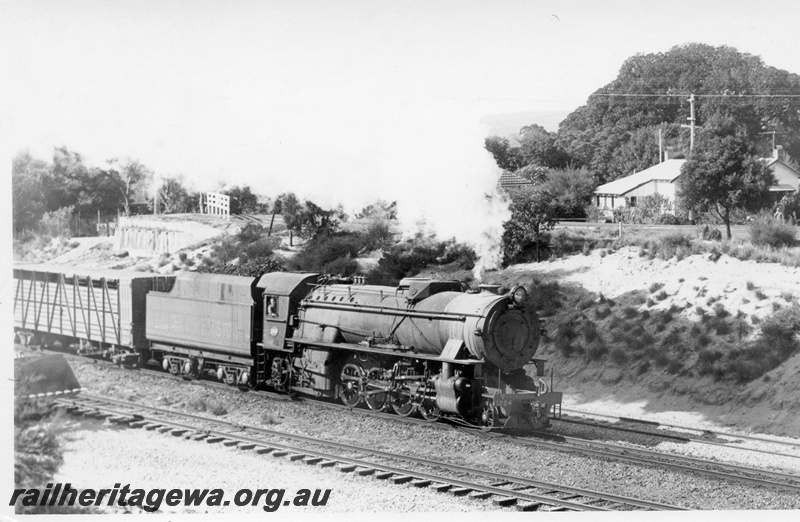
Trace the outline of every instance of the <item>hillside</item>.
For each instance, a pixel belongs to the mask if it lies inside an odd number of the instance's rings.
[[[780,314],[797,319],[800,296],[800,270],[775,264],[742,261],[723,255],[713,262],[707,254],[689,256],[679,261],[641,257],[639,247],[626,247],[610,254],[603,250],[544,263],[513,266],[492,276],[492,280],[508,286],[519,283],[534,291],[534,300],[541,308],[549,332],[538,355],[547,358],[556,371],[556,387],[563,390],[572,404],[602,404],[642,414],[679,410],[693,413],[709,421],[778,434],[796,433],[800,426],[800,382],[797,378],[800,362],[797,351],[785,361],[754,380],[744,382],[736,377],[744,372],[741,363],[753,361],[740,355],[745,346],[757,338],[765,322]],[[756,354],[756,358],[767,358],[769,354]]]

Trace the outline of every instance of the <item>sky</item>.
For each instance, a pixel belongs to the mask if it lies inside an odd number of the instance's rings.
[[[588,95],[615,78],[624,60],[637,53],[663,52],[688,41],[730,46],[761,57],[769,65],[800,74],[799,1],[739,1],[524,1],[240,0],[235,2],[164,0],[152,1],[36,0],[0,3],[0,64],[5,73],[0,84],[0,152],[9,159],[22,150],[49,161],[57,145],[81,153],[90,165],[101,166],[110,158],[136,158],[163,177],[181,175],[197,190],[215,190],[230,184],[249,184],[255,192],[272,197],[288,190],[325,206],[341,204],[350,213],[377,199],[397,200],[404,223],[425,222],[440,233],[471,241],[494,234],[508,211],[491,196],[499,171],[483,146],[487,115],[521,112],[546,113],[549,130],[555,130],[556,113],[565,115],[586,102]]]

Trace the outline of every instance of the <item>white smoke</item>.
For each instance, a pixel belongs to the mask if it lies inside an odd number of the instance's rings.
[[[305,107],[303,114],[315,114],[312,127],[298,126],[296,113],[286,123],[278,139],[264,140],[259,151],[260,171],[257,176],[226,177],[229,184],[248,183],[255,192],[274,197],[285,191],[290,191],[323,207],[332,208],[342,205],[346,212],[352,213],[377,200],[396,201],[401,229],[409,235],[416,233],[421,222],[441,240],[454,238],[473,247],[479,257],[474,276],[480,278],[481,271],[499,266],[502,225],[510,216],[506,200],[496,191],[501,171],[483,144],[488,131],[480,121],[482,114],[477,110],[464,108],[463,104],[438,100],[426,103],[356,100],[338,100],[335,106],[319,107],[319,113]],[[244,173],[253,168],[232,163],[225,170]],[[272,126],[283,117],[279,112],[271,114]],[[245,158],[248,151],[243,150],[230,158]]]

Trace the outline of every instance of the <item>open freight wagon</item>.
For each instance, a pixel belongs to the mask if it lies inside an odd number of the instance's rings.
[[[58,343],[65,347],[76,344],[80,353],[103,355],[121,362],[138,361],[140,351],[149,349],[146,334],[146,295],[149,290],[168,291],[174,283],[175,277],[162,275],[129,271],[102,270],[42,265],[30,265],[14,267],[14,326],[16,335],[23,344],[50,345]]]

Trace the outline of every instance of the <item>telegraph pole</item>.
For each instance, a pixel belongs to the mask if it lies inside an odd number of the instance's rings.
[[[688,100],[690,103],[690,117],[686,119],[691,123],[688,125],[681,125],[682,128],[690,128],[690,153],[693,149],[694,140],[695,132],[695,107],[694,103],[695,101],[694,94],[690,94]]]

